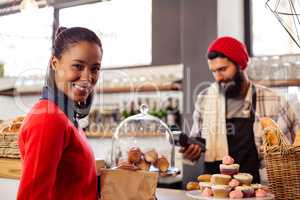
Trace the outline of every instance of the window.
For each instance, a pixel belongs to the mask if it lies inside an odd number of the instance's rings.
[[[296,53],[300,53],[300,49],[292,40],[288,34],[281,25],[274,15],[265,4],[267,0],[252,0],[252,10],[251,8],[252,16],[252,40],[253,54],[254,56],[269,55],[280,55]],[[281,0],[279,5],[281,10],[285,10],[289,9],[289,1]],[[276,2],[279,2],[276,0],[271,0],[269,5],[274,8]],[[294,23],[291,20],[290,23]]]
[[[0,17],[0,62],[4,63],[5,76],[22,76],[41,75],[45,74],[51,52],[53,21],[53,15],[54,9],[50,7],[42,8],[43,9],[30,10],[30,12],[23,12]]]
[[[151,64],[152,56],[151,48],[152,38],[151,30],[152,24],[152,0],[114,0],[112,1],[96,3],[61,9],[59,12],[59,17],[60,25],[68,27],[77,26],[83,26],[95,31],[102,40],[104,52],[102,67],[112,67],[129,66],[146,65]]]

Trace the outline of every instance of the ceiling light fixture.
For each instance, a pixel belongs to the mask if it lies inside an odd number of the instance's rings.
[[[280,23],[291,38],[297,45],[300,49],[300,32],[299,34],[300,28],[300,5],[299,0],[267,0],[265,4],[274,15],[279,22]]]

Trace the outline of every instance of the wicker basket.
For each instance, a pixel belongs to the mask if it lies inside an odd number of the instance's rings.
[[[9,125],[7,124],[1,124],[0,131],[0,158],[20,158],[20,154],[18,146],[18,141],[19,133],[17,132],[7,132],[6,130]]]
[[[300,200],[300,146],[296,147],[288,144],[286,140],[279,130],[273,129],[278,139],[279,143],[278,145],[269,145],[264,136],[264,157],[266,164],[267,174],[270,185],[272,191],[275,196],[276,200]],[[266,131],[270,131],[271,127],[264,130]]]

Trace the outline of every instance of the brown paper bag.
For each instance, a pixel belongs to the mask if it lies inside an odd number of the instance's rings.
[[[103,200],[156,200],[155,195],[157,184],[158,178],[158,174],[156,173],[145,171],[132,171],[120,169],[102,169],[100,179],[101,184],[100,189],[100,199]]]

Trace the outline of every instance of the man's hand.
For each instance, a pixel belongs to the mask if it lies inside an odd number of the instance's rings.
[[[183,157],[186,159],[188,159],[192,161],[197,160],[200,158],[201,149],[199,145],[195,144],[193,144],[189,145],[186,149],[186,147],[181,148],[179,151],[179,152],[183,153]]]

